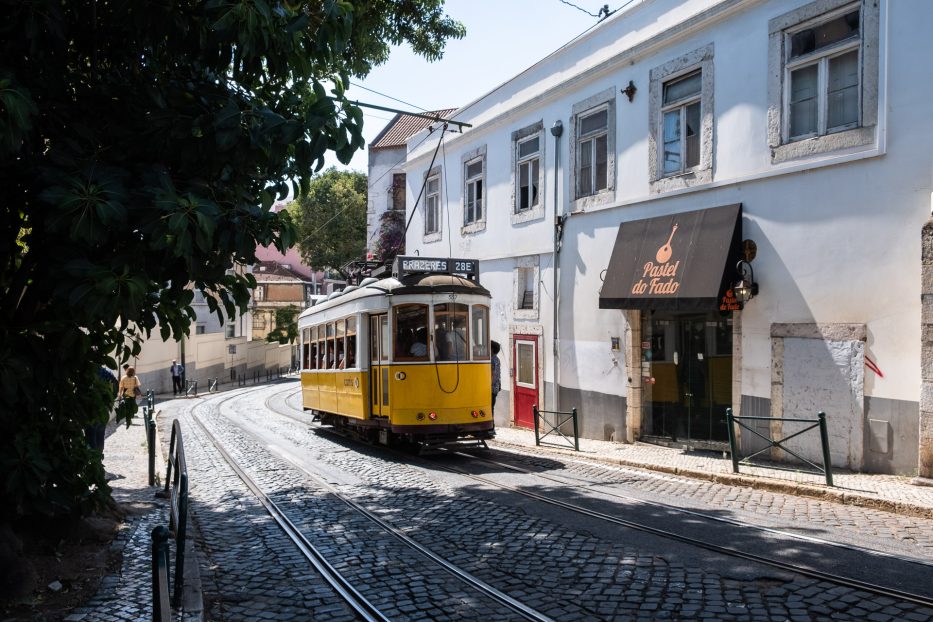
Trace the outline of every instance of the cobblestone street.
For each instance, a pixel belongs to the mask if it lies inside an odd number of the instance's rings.
[[[400,454],[329,435],[300,410],[295,381],[160,404],[158,421],[164,450],[175,418],[184,431],[204,609],[185,613],[185,619],[234,620],[352,620],[356,616],[308,563],[201,430],[206,429],[339,571],[389,620],[519,619],[334,496],[349,499],[469,576],[518,601],[544,619],[561,620],[929,620],[933,614],[929,607],[777,568],[604,520],[603,514],[788,563],[798,562],[822,571],[845,571],[854,579],[930,596],[933,577],[933,520],[921,517],[924,489],[917,489],[910,515],[820,499],[609,464],[630,449],[650,453],[639,446],[583,447],[579,454],[528,445],[526,431],[503,430],[491,449],[471,458]],[[69,620],[131,620],[148,618],[148,533],[167,510],[145,484],[145,448],[140,426],[117,430],[108,442],[108,469],[119,474],[113,485],[122,499],[137,503],[141,510],[116,546],[124,546],[124,567],[86,607],[75,610]],[[510,491],[515,489],[549,497],[578,509],[558,508]],[[651,456],[677,455],[669,449],[656,448]],[[892,496],[898,484],[888,480],[885,495]]]

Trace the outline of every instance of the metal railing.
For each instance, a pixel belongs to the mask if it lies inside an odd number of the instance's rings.
[[[169,622],[171,618],[171,611],[169,599],[169,547],[168,543],[169,533],[167,528],[161,525],[154,528],[151,533],[151,541],[152,605],[152,622]]]
[[[208,382],[208,393],[216,393],[218,390],[219,379],[215,378],[211,379],[209,377]]]
[[[176,606],[180,605],[184,581],[184,564],[187,529],[188,494],[188,475],[181,429],[179,421],[175,420],[173,424],[169,450],[169,459],[167,469],[165,487],[161,495],[170,499],[169,528],[173,533],[176,544],[175,566],[172,604]]]
[[[539,410],[535,404],[533,410],[536,445],[540,446],[545,438],[552,434],[557,435],[577,451],[579,451],[579,442],[577,409],[573,407],[572,411],[553,411]],[[573,428],[573,439],[568,438],[561,429],[561,427],[572,420]],[[548,422],[548,415],[553,415],[554,423]],[[544,427],[544,432],[542,435],[538,429]]]
[[[194,380],[192,381],[188,381],[185,393],[185,396],[188,397],[192,396],[197,397],[198,393],[198,380]]]
[[[811,467],[818,474],[824,474],[827,486],[833,486],[826,416],[824,412],[818,412],[817,419],[782,418],[734,416],[732,409],[728,408],[726,413],[730,446],[734,473],[739,473],[739,465],[743,465],[797,472],[799,469],[770,464],[766,465],[757,464],[750,462],[754,457],[775,448],[785,451]],[[805,433],[819,427],[823,462],[822,466],[815,463],[787,447],[784,443]],[[756,430],[743,423],[743,421],[757,421],[802,423],[812,424],[778,441],[764,436]],[[767,446],[741,459],[738,454],[734,422],[766,442]]]

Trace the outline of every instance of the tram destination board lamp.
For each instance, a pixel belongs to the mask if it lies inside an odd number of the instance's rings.
[[[757,283],[754,278],[754,272],[750,262],[743,259],[737,262],[736,268],[738,275],[738,279],[735,283],[732,288],[735,298],[743,305],[758,294],[759,288]]]

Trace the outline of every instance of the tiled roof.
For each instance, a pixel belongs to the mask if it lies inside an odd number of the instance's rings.
[[[432,120],[405,114],[397,114],[394,118],[369,145],[369,150],[391,148],[403,146],[410,137],[434,123]],[[436,115],[442,118],[446,117],[457,109],[443,109],[435,111],[425,112],[426,115]]]
[[[283,282],[295,282],[310,283],[310,280],[303,275],[281,264],[271,261],[261,261],[254,266],[253,271],[253,275],[257,282],[269,282],[274,281]]]

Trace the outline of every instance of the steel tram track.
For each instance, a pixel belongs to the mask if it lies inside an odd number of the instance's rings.
[[[324,577],[354,610],[366,620],[389,621],[339,573],[287,517],[274,501],[259,488],[258,484],[237,464],[235,460],[222,446],[217,438],[192,412],[192,418],[233,470],[260,501],[279,526]],[[551,618],[527,606],[451,563],[411,538],[367,509],[341,493],[333,486],[288,456],[279,452],[275,454],[315,481],[320,487],[406,545],[439,566],[450,575],[526,620],[534,622],[554,622]],[[235,426],[258,441],[263,442],[241,426],[231,422]],[[265,406],[274,412],[280,412],[269,407],[267,398]],[[227,399],[215,403],[220,404]]]
[[[831,573],[806,566],[783,561],[723,546],[618,517],[582,506],[504,484],[482,476],[476,475],[462,469],[432,461],[434,467],[454,473],[495,488],[507,491],[579,514],[720,554],[757,563],[795,574],[863,591],[880,596],[885,596],[925,607],[933,608],[933,598],[926,596]],[[736,520],[733,524],[790,538],[811,541],[815,539],[788,532],[761,527]],[[335,431],[321,426],[314,426],[308,421],[272,407],[269,397],[266,402],[266,407],[277,413],[339,437],[345,438]],[[870,549],[826,541],[826,545],[831,544],[860,553],[885,557],[895,557],[886,553]],[[704,518],[711,518],[702,514],[662,504],[631,498],[641,504],[653,505]],[[415,456],[384,447],[386,451],[405,456],[409,459]],[[905,562],[933,566],[925,561],[906,559]],[[474,459],[478,456],[459,452],[452,452]],[[525,473],[541,476],[534,472],[511,467]],[[288,407],[295,409],[288,402],[288,396],[283,399]],[[300,389],[295,394],[300,395]]]
[[[271,498],[262,491],[251,477],[241,468],[209,429],[201,422],[192,408],[191,419],[212,444],[224,460],[256,497],[283,532],[322,577],[359,617],[368,622],[389,622],[389,618],[383,615],[379,610],[354,588],[352,584],[331,565],[324,556],[301,532]],[[236,394],[213,402],[213,405],[219,405],[242,394]],[[194,407],[207,405],[203,403]]]
[[[779,529],[757,525],[736,519],[720,517],[656,501],[652,501],[607,490],[611,483],[596,483],[587,485],[593,489],[599,489],[601,494],[607,497],[619,499],[635,504],[663,509],[669,511],[752,530],[768,534],[841,549],[878,558],[893,559],[906,563],[933,568],[933,561],[909,557],[901,557],[896,554],[796,533]],[[495,460],[485,456],[450,450],[445,450],[450,454],[485,462],[519,473],[533,476],[564,485],[574,485],[578,483],[570,479],[549,475]],[[524,457],[537,457],[536,455],[513,449],[496,448],[497,451]],[[600,467],[610,470],[616,467],[587,461],[571,459],[567,461],[588,466]]]

